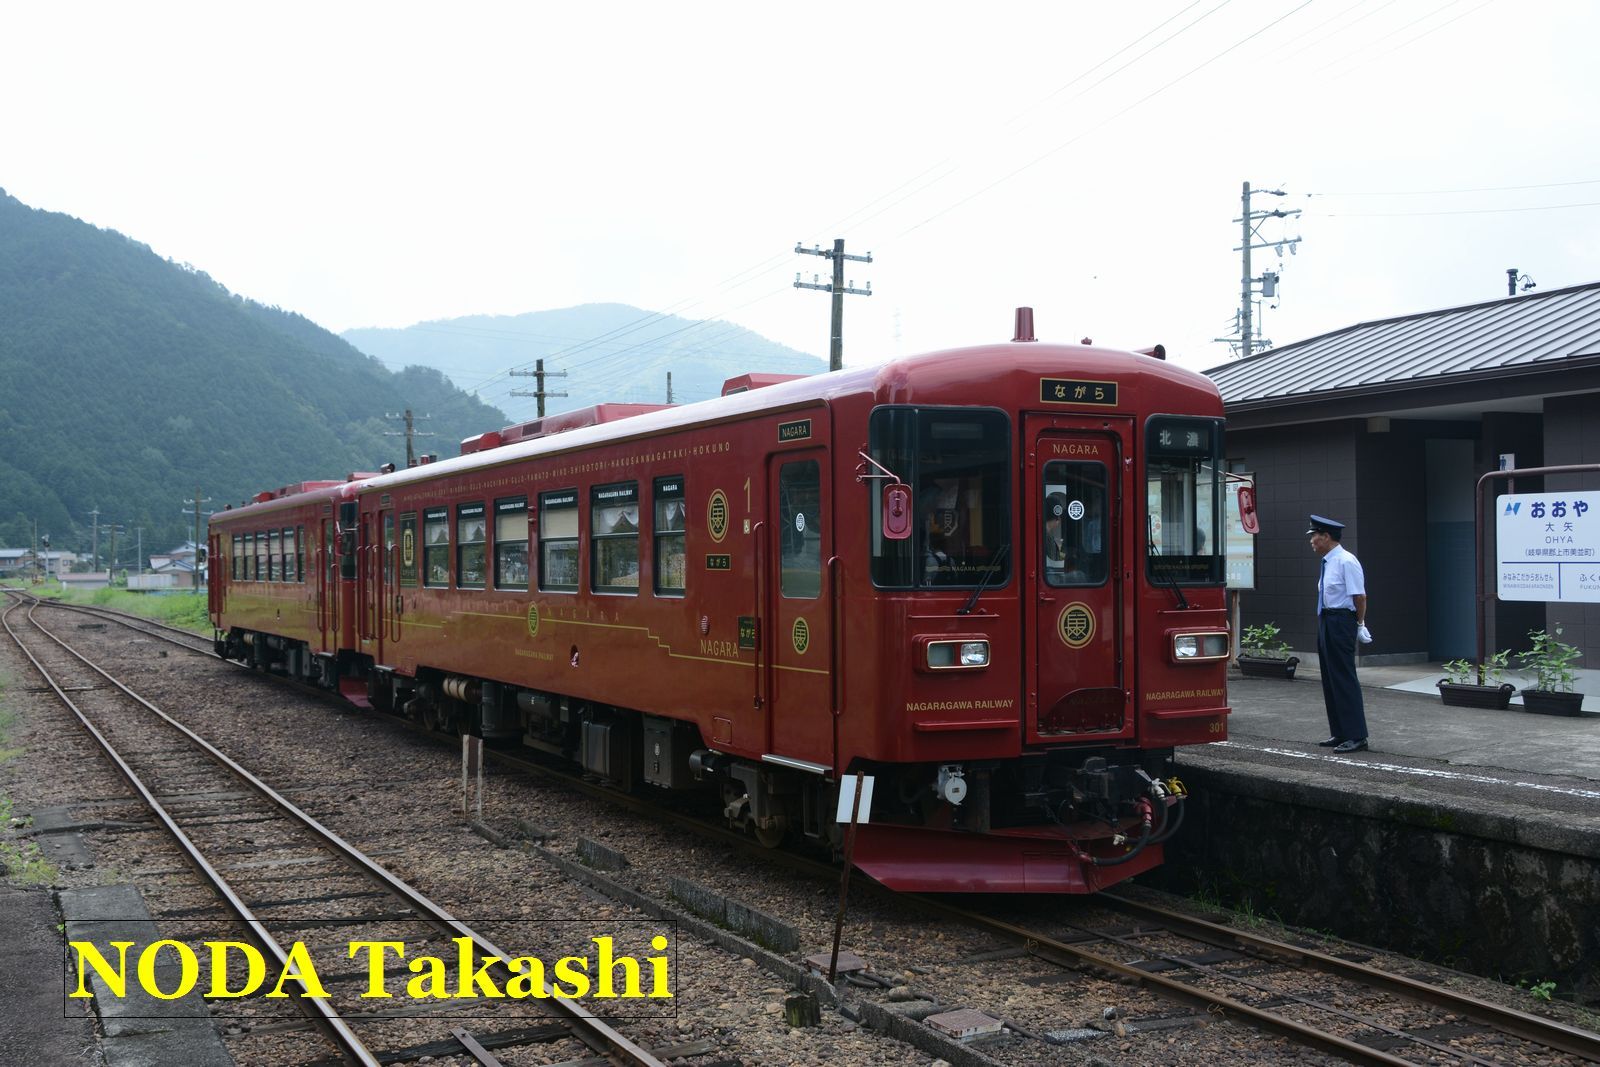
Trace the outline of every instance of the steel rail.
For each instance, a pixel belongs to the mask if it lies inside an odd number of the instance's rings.
[[[513,958],[410,885],[399,879],[204,739],[79,654],[31,618],[33,608],[29,608],[30,622],[76,658],[184,735],[191,742],[227,768],[234,775],[318,837],[326,846],[358,867],[372,880],[402,899],[442,932],[469,939],[484,956],[506,961]],[[622,1056],[622,1061],[642,1067],[662,1067],[661,1061],[609,1026],[597,1016],[566,998],[553,997],[547,983],[543,988],[546,997],[573,1027],[576,1036],[602,1057]],[[138,791],[162,813],[163,821],[188,849],[194,847],[136,776],[129,779]],[[74,704],[72,709],[127,776],[133,773]],[[228,889],[230,905],[238,898]],[[29,657],[44,674],[44,670],[29,652]],[[64,701],[68,698],[51,682]],[[252,929],[260,926],[251,919]]]
[[[64,703],[175,840],[186,857],[251,934],[258,945],[274,959],[281,974],[288,970],[288,954],[223,876],[218,872],[131,766],[69,696],[11,626],[9,616],[19,605],[13,605],[0,620],[0,624],[59,698]],[[381,1061],[365,1046],[335,1009],[323,999],[303,995],[296,998],[299,1005],[348,1062],[363,1067],[379,1067]],[[92,664],[31,617],[36,605],[28,607],[28,619],[39,631],[141,703],[146,703]]]
[[[154,619],[97,605],[83,605],[39,597],[23,593],[38,604],[98,617],[111,616],[109,620],[158,638],[207,654],[214,654],[210,648],[197,648],[161,634],[139,629],[134,623],[149,626],[207,644],[213,644],[212,639],[190,630],[172,626]]]
[[[1111,893],[1102,893],[1101,898],[1126,913],[1146,916],[1196,939],[1223,947],[1235,947],[1311,966],[1397,995],[1456,1012],[1507,1033],[1573,1055],[1600,1063],[1600,1035],[1535,1015],[1373,968],[1315,950],[1252,934]]]

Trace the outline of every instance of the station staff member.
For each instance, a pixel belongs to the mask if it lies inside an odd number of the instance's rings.
[[[1355,656],[1358,632],[1365,632],[1367,601],[1363,569],[1358,559],[1340,545],[1345,526],[1337,521],[1312,514],[1307,532],[1311,548],[1321,557],[1318,582],[1318,652],[1330,736],[1318,745],[1333,748],[1336,753],[1349,753],[1368,749],[1363,700],[1356,673]]]

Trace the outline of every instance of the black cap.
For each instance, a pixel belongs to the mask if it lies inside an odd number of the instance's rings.
[[[1309,518],[1309,529],[1305,532],[1307,536],[1317,533],[1326,533],[1336,541],[1341,540],[1344,529],[1344,524],[1332,519],[1323,516],[1312,514]]]

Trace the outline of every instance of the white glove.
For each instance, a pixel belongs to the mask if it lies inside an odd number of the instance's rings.
[[[1371,633],[1365,624],[1359,624],[1356,634],[1359,642],[1363,644],[1372,644],[1373,638]]]

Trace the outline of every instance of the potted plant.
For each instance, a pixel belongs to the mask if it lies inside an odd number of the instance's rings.
[[[1442,664],[1448,676],[1437,683],[1443,703],[1447,705],[1483,708],[1506,709],[1515,690],[1514,686],[1503,681],[1510,655],[1509,650],[1501,650],[1485,658],[1481,665],[1466,659],[1458,659]]]
[[[1532,650],[1519,656],[1520,663],[1535,675],[1535,685],[1521,689],[1525,710],[1542,714],[1577,716],[1581,711],[1584,694],[1573,691],[1576,675],[1574,663],[1583,655],[1578,649],[1559,640],[1563,630],[1558,624],[1553,635],[1543,630],[1529,631]]]
[[[1279,639],[1280,629],[1275,623],[1268,622],[1244,628],[1240,642],[1240,652],[1236,660],[1242,672],[1247,676],[1293,678],[1299,659],[1289,655],[1290,647],[1286,641]]]

